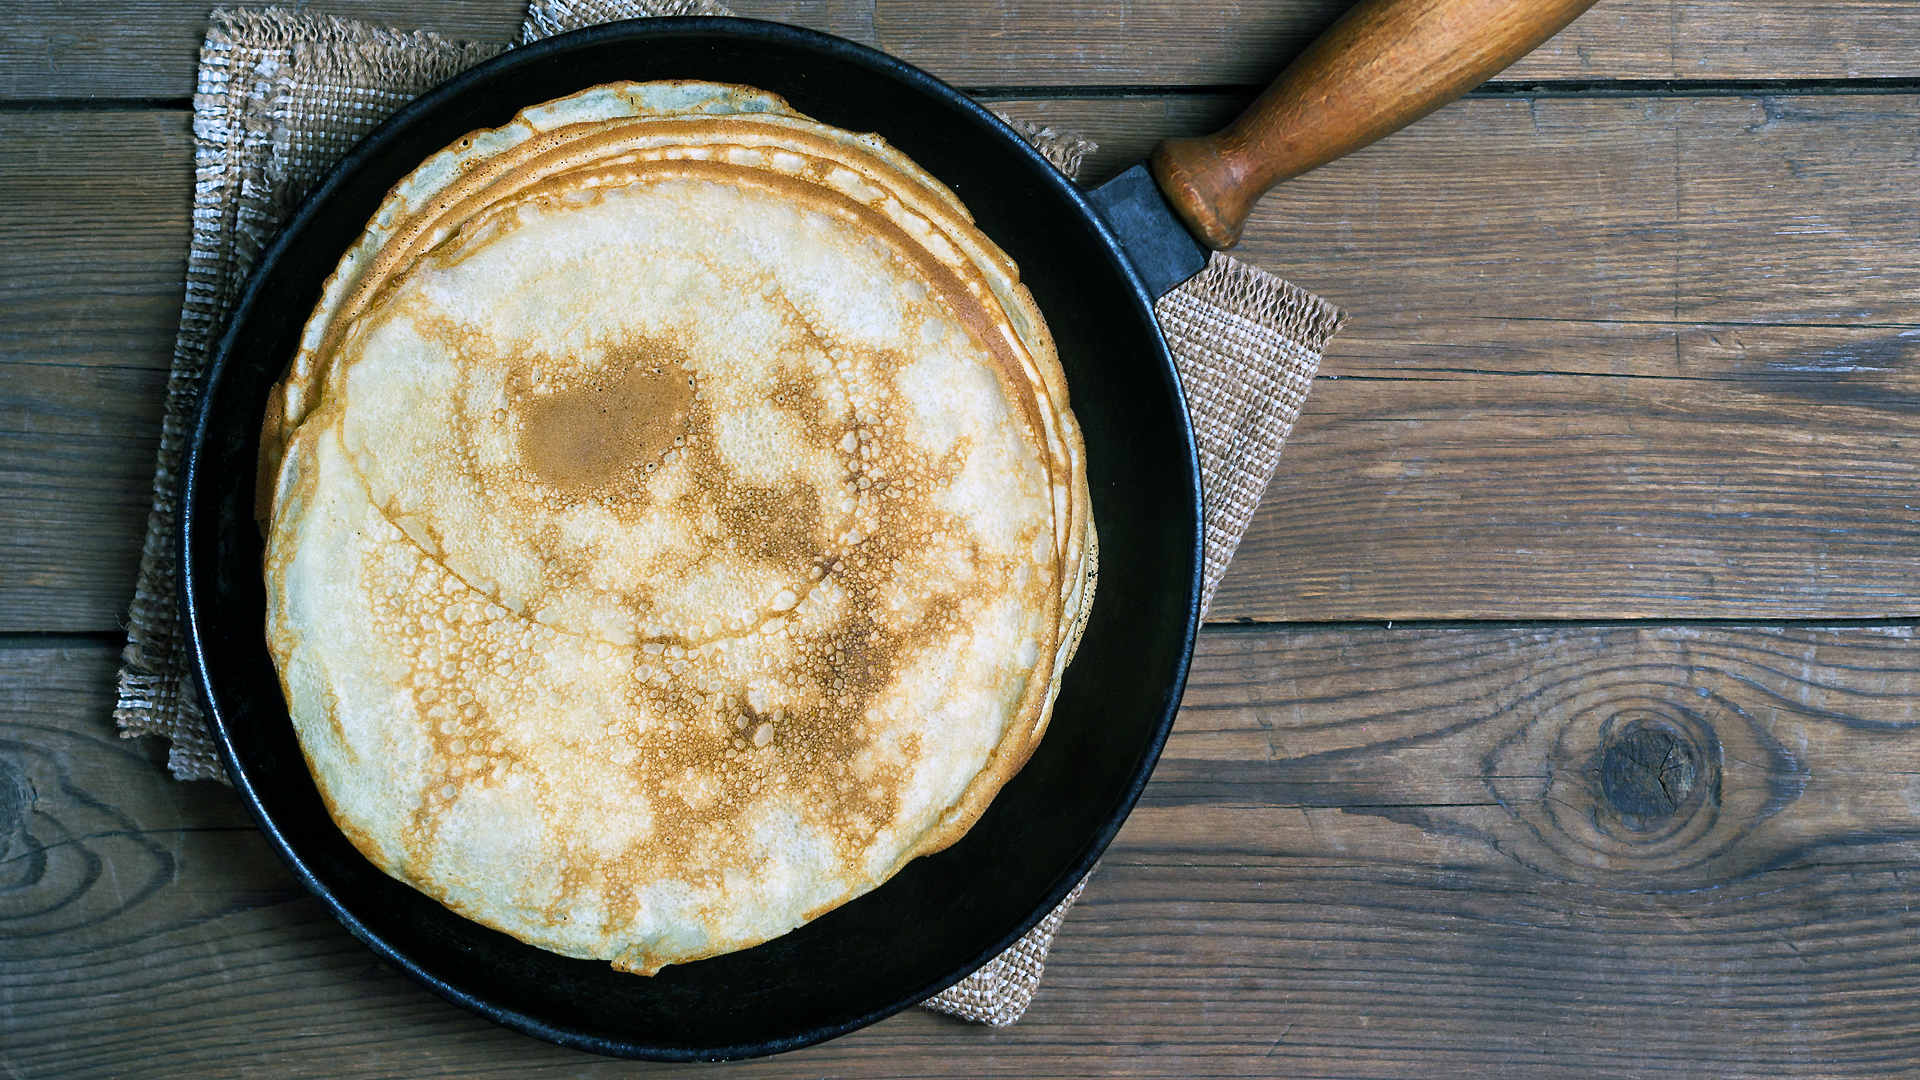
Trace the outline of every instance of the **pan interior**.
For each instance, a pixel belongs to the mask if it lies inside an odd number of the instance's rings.
[[[575,1047],[624,1056],[679,1060],[741,1057],[793,1048],[856,1028],[920,1000],[978,967],[1040,918],[1084,874],[1118,828],[1156,759],[1183,687],[1197,618],[1200,532],[1198,473],[1180,389],[1144,292],[1075,189],[1002,125],[957,92],[882,54],[805,30],[744,20],[650,19],[583,30],[511,52],[423,97],[358,146],[294,216],[257,267],[216,356],[189,461],[183,501],[183,603],[210,714],[241,795],[289,866],[361,939],[436,992],[514,1028]],[[776,941],[643,979],[546,952],[465,920],[375,869],[350,846],[324,810],[292,732],[262,632],[265,603],[251,485],[262,409],[325,279],[391,185],[430,154],[476,128],[500,126],[520,108],[610,81],[682,78],[746,84],[781,94],[799,110],[837,127],[877,132],[958,193],[988,234],[1017,261],[1056,338],[1087,447],[1094,515],[1101,530],[1101,585],[1077,658],[1066,674],[1047,739],[964,839],[942,853],[915,861],[881,888]]]

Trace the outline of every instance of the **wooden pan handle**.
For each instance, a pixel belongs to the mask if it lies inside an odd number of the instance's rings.
[[[1447,104],[1533,50],[1587,9],[1595,0],[1360,0],[1287,68],[1237,120],[1213,136],[1160,141],[1149,159],[1153,176],[1192,232],[1217,251],[1235,246],[1253,204],[1273,185],[1365,146]]]

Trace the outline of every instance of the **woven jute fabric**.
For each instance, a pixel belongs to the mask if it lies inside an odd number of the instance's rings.
[[[1209,603],[1263,497],[1280,458],[1281,450],[1310,388],[1323,348],[1345,318],[1335,306],[1258,268],[1215,253],[1202,273],[1156,302],[1155,311],[1182,380],[1199,454],[1205,509],[1203,608]]]
[[[355,142],[419,93],[508,47],[450,40],[425,31],[400,32],[337,18],[270,9],[215,10],[202,48],[195,104],[196,175],[186,291],[169,384],[147,536],[130,616],[115,716],[125,737],[160,735],[170,740],[169,769],[181,780],[226,778],[196,697],[177,605],[176,490],[208,356],[255,259],[284,216]],[[1203,273],[1160,301],[1156,309],[1183,380],[1200,450],[1206,513],[1204,597],[1210,598],[1260,500],[1315,373],[1322,348],[1343,318],[1334,306],[1254,267],[1217,255]],[[1029,933],[993,961],[924,1006],[995,1027],[1013,1024],[1026,1011],[1063,918],[1085,887],[1084,880]],[[726,15],[717,0],[532,0],[518,43],[616,19],[666,15]],[[1092,142],[1006,118],[1055,165],[1074,176]]]

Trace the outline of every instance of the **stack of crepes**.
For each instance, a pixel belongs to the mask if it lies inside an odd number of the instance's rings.
[[[270,644],[308,762],[337,823],[369,860],[464,915],[545,948],[643,974],[766,941],[878,886],[908,861],[955,842],[1035,749],[1092,597],[1094,543],[1081,441],[1051,338],[1013,263],[979,231],[955,195],[878,138],[831,129],[757,89],[694,83],[608,84],[531,110],[434,155],[395,188],[331,278],[264,421],[261,468]]]

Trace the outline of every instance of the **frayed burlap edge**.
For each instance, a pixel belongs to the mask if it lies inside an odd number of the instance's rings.
[[[1049,162],[1070,178],[1077,178],[1087,156],[1098,149],[1098,144],[1084,138],[1036,125],[1003,112],[996,111],[994,115],[1007,124]]]
[[[336,18],[273,10],[215,10],[203,48],[195,104],[196,178],[187,288],[169,386],[148,531],[134,600],[115,716],[125,737],[160,735],[170,740],[169,768],[178,779],[226,779],[193,688],[177,606],[175,490],[208,353],[257,254],[287,211],[351,144],[417,94],[501,50],[500,46],[451,41],[425,31],[403,33]],[[1204,273],[1161,301],[1157,308],[1186,387],[1200,449],[1207,510],[1204,594],[1209,600],[1266,486],[1317,366],[1320,350],[1342,321],[1338,309],[1258,269],[1217,256]],[[1030,1004],[1052,941],[1087,882],[1084,878],[1061,903],[1001,956],[923,1006],[994,1027],[1014,1024]],[[521,43],[601,22],[645,16],[730,14],[716,0],[533,0],[522,30]],[[1094,143],[1001,115],[1067,175],[1075,175]]]
[[[687,16],[729,16],[733,12],[716,0],[534,0],[529,6],[519,43],[526,44],[563,32],[614,21],[644,17]]]

